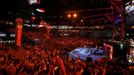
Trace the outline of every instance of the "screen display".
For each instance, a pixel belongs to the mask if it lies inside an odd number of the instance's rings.
[[[134,17],[134,0],[132,0],[130,1],[125,4],[125,8],[126,20],[126,25],[134,25],[134,21],[133,23]]]
[[[134,48],[130,48],[129,52],[127,56],[128,60],[129,63],[133,63],[134,65]]]
[[[134,39],[132,38],[130,39],[129,40],[129,44],[127,56],[127,59],[129,63],[133,63],[134,65]]]

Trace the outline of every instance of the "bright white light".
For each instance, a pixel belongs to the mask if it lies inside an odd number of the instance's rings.
[[[32,27],[36,27],[37,25],[36,24],[32,24]]]
[[[36,11],[44,13],[45,11],[45,10],[41,8],[37,8],[39,9],[36,9]]]
[[[40,0],[29,0],[29,3],[32,4],[39,4],[40,2]]]
[[[15,37],[15,34],[10,34],[10,37]]]
[[[72,17],[70,16],[72,15],[68,14],[68,18]]]
[[[43,27],[45,26],[40,24],[39,27]]]
[[[77,15],[75,12],[73,15],[76,19]]]
[[[134,0],[132,0],[132,3],[134,3]]]
[[[6,37],[6,34],[0,34],[0,37]]]
[[[25,26],[30,27],[32,25],[27,24],[24,24]]]
[[[131,59],[127,60],[131,63],[132,63],[132,60]]]

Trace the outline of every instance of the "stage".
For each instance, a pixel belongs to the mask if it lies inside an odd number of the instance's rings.
[[[95,61],[99,59],[104,58],[106,57],[104,53],[104,50],[100,49],[92,48],[85,47],[87,48],[81,47],[74,49],[73,51],[69,52],[69,56],[73,58],[74,60],[78,58],[81,58],[79,59],[87,61],[87,58],[92,58],[93,61]]]

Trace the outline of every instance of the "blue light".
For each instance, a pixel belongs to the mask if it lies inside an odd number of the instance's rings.
[[[120,44],[120,49],[123,50],[124,45],[122,44]]]

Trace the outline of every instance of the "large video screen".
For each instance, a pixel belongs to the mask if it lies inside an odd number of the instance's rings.
[[[131,0],[127,2],[126,1],[125,8],[126,20],[126,25],[134,25],[134,0]]]
[[[128,47],[129,51],[128,49],[127,59],[129,63],[134,64],[134,39],[131,38],[129,41],[129,49]]]

